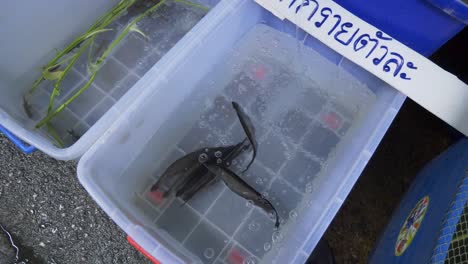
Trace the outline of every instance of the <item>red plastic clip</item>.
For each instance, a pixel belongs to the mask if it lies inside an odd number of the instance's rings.
[[[164,193],[162,191],[158,190],[155,191],[151,192],[150,192],[147,194],[150,200],[157,204],[158,206],[162,204],[164,201]]]
[[[153,263],[156,264],[163,264],[156,259],[139,245],[129,236],[127,236],[127,240],[130,245],[132,245],[135,249],[141,253]]]
[[[229,264],[242,264],[244,261],[244,257],[243,255],[238,249],[234,248],[230,251],[230,252],[227,259]]]
[[[322,122],[329,128],[333,130],[338,130],[342,125],[342,120],[340,116],[339,116],[334,112],[329,112],[327,113],[322,115],[321,118]]]

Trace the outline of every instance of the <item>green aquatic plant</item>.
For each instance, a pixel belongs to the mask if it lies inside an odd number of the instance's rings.
[[[50,94],[46,117],[45,115],[34,127],[38,129],[45,126],[48,132],[54,139],[60,147],[64,147],[62,142],[50,123],[52,119],[60,113],[78,97],[90,87],[107,58],[123,39],[131,33],[140,34],[143,38],[148,39],[145,33],[137,27],[137,23],[151,13],[155,11],[168,1],[178,2],[197,9],[209,10],[205,7],[187,0],[170,0],[148,1],[154,3],[145,10],[130,21],[105,48],[100,55],[96,53],[93,58],[93,50],[96,39],[99,35],[112,30],[109,26],[128,11],[127,10],[139,2],[147,1],[149,0],[122,0],[102,16],[95,22],[81,35],[76,38],[62,50],[58,52],[46,65],[41,68],[41,75],[33,84],[28,94],[33,94],[39,85],[45,80],[54,82],[53,90]],[[60,95],[63,81],[68,74],[79,59],[88,48],[88,79],[77,91],[58,107],[54,108],[55,98]]]

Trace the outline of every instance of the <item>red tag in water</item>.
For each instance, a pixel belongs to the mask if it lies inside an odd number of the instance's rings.
[[[243,264],[244,258],[244,257],[240,251],[238,249],[234,248],[230,251],[230,252],[228,256],[228,263],[233,264]]]
[[[262,65],[258,65],[254,67],[253,72],[254,78],[257,80],[261,80],[265,79],[266,75],[266,69]]]
[[[158,205],[162,204],[164,200],[164,193],[162,191],[158,190],[155,191],[151,192],[150,191],[147,195],[151,201],[157,204]]]
[[[338,130],[342,125],[342,120],[340,116],[339,116],[334,112],[327,112],[329,113],[322,114],[321,119],[322,122],[329,128],[333,130]]]

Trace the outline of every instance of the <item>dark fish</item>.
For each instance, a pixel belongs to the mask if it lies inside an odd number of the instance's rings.
[[[212,165],[214,164],[202,164],[207,168],[213,173],[220,177],[229,189],[240,196],[248,200],[253,202],[253,204],[261,208],[269,214],[274,213],[276,217],[275,227],[279,227],[279,217],[277,212],[273,205],[258,192],[235,173],[228,168]]]
[[[209,148],[203,148],[190,153],[182,157],[171,164],[160,177],[156,183],[152,186],[151,191],[155,191],[159,189],[162,185],[166,185],[171,193],[181,188],[186,188],[185,186],[189,179],[199,172],[197,169],[201,163],[207,162],[209,163],[216,162],[218,153],[221,153],[221,157],[226,155],[236,149],[237,145],[232,146]]]
[[[203,170],[198,172],[198,177],[194,177],[193,176],[192,181],[188,182],[185,188],[180,189],[176,194],[177,195],[175,196],[180,198],[186,203],[195,196],[196,192],[197,193],[206,186],[212,183],[216,180],[216,176],[212,173],[205,167],[201,164],[200,164],[203,169]]]
[[[256,141],[255,136],[255,129],[251,120],[247,114],[243,111],[239,104],[233,101],[232,105],[236,112],[240,122],[243,128],[252,147],[253,151],[252,159],[243,172],[247,171],[253,163],[255,159],[257,154],[258,144]]]
[[[216,180],[216,175],[211,172],[204,166],[203,167],[204,171],[199,171],[199,177],[195,178],[196,180],[192,182],[188,182],[187,185],[180,189],[176,195],[176,197],[180,197],[185,203],[189,201],[195,194],[206,186],[213,184]],[[245,140],[228,149],[227,149],[221,158],[223,162],[219,163],[217,159],[215,163],[213,160],[206,163],[209,164],[215,164],[219,166],[224,166],[229,167],[232,161],[240,155],[244,151],[250,147],[244,145],[246,141]]]
[[[175,179],[175,181],[164,194],[164,198],[172,194],[176,193],[176,196],[178,196],[180,191],[188,186],[192,185],[195,183],[193,182],[197,180],[199,174],[203,173],[204,168],[201,163],[197,162],[196,161],[191,168]]]
[[[32,106],[30,105],[25,96],[23,96],[23,100],[22,105],[25,112],[28,118],[32,118],[33,116]]]

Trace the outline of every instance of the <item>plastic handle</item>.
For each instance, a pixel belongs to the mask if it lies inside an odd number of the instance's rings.
[[[129,244],[133,246],[135,249],[141,253],[147,258],[154,264],[163,264],[160,262],[150,254],[144,249],[134,240],[129,236],[127,236],[127,240]]]
[[[17,146],[20,150],[26,154],[30,154],[36,150],[37,149],[33,146],[29,145],[25,143],[24,142],[9,131],[7,129],[0,125],[0,132],[2,133]]]

